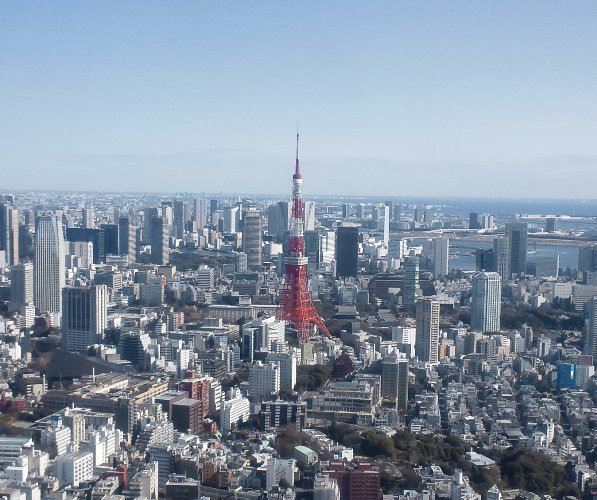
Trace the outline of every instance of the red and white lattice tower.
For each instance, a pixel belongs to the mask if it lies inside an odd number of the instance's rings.
[[[330,335],[322,319],[314,307],[308,287],[307,268],[308,259],[305,255],[305,246],[303,230],[303,205],[301,196],[302,186],[302,177],[300,171],[298,149],[299,136],[297,132],[297,142],[295,172],[293,176],[293,200],[290,221],[290,235],[287,254],[284,259],[285,269],[285,279],[280,292],[280,301],[279,318],[294,324],[298,332],[299,342],[309,342],[311,337],[311,325],[317,326],[320,332],[328,336]]]

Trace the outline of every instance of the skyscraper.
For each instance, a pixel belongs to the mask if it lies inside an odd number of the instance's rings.
[[[402,209],[402,205],[400,204],[395,204],[393,207],[393,221],[395,222],[399,222],[401,221]]]
[[[479,220],[479,214],[476,212],[470,212],[469,215],[469,229],[480,229],[481,226]]]
[[[315,202],[309,201],[305,201],[303,207],[303,224],[304,230],[314,230],[316,222],[315,211]]]
[[[579,248],[579,252],[578,269],[581,272],[593,271],[597,270],[597,246],[591,246],[589,247],[585,247]]]
[[[82,354],[86,353],[90,345],[102,343],[104,332],[107,326],[107,286],[102,284],[89,287],[65,287],[62,292],[63,302],[62,329],[62,347],[67,351]]]
[[[343,203],[341,207],[342,211],[342,219],[348,219],[350,211],[350,205],[345,203]]]
[[[503,281],[506,282],[511,279],[511,274],[509,244],[509,240],[504,237],[494,238],[493,260],[495,271],[501,276]]]
[[[196,221],[198,229],[202,229],[206,225],[207,221],[207,215],[208,211],[207,206],[207,200],[203,198],[198,198],[194,200],[194,220]]]
[[[390,208],[391,208],[388,204],[382,205],[383,213],[383,243],[387,249],[389,244],[390,228]]]
[[[494,253],[494,249],[477,248],[475,251],[476,261],[476,270],[494,271],[496,270],[495,265]]]
[[[356,209],[356,217],[359,219],[363,219],[365,214],[365,205],[362,203],[358,203]]]
[[[185,226],[185,203],[180,200],[175,200],[173,203],[173,222],[174,236],[178,239],[182,239],[184,234]]]
[[[317,269],[322,261],[322,237],[318,230],[313,230],[304,232],[305,250],[305,256],[309,259],[308,264],[312,269]]]
[[[291,202],[285,201],[281,201],[268,207],[268,227],[267,225],[269,235],[279,242],[283,241],[285,233],[289,230],[290,216],[292,208]]]
[[[597,298],[593,297],[585,304],[584,308],[587,319],[585,327],[585,348],[584,353],[592,356],[597,360]]]
[[[151,218],[150,228],[151,226],[151,257],[150,259],[151,263],[161,265],[167,265],[169,262],[169,227],[165,218],[155,216]]]
[[[42,213],[36,220],[34,269],[34,303],[39,313],[55,313],[59,322],[62,308],[62,289],[65,283],[65,264],[63,230],[61,221],[52,213]]]
[[[507,223],[505,227],[506,236],[508,243],[510,255],[510,273],[520,275],[526,273],[527,249],[528,224],[523,222],[515,222],[511,223]]]
[[[349,277],[356,277],[358,272],[358,245],[359,231],[356,225],[343,224],[337,228],[336,244],[335,248],[336,256],[336,274],[338,278]]]
[[[110,223],[110,224],[101,224],[101,230],[104,234],[104,255],[119,255],[119,225]]]
[[[95,228],[95,221],[94,207],[90,206],[82,209],[82,214],[81,227],[91,229]]]
[[[178,239],[182,239],[187,228],[188,223],[192,220],[193,204],[179,200],[175,200],[172,207],[173,211],[173,224],[174,236]]]
[[[11,288],[11,294],[10,305],[12,310],[17,310],[21,307],[27,304],[33,304],[33,263],[24,263],[22,264],[13,265],[10,270]]]
[[[438,362],[439,348],[439,321],[440,305],[438,301],[430,298],[425,298],[417,301],[416,308],[416,338],[415,349],[416,355],[421,361],[435,364]]]
[[[19,260],[19,223],[18,210],[13,207],[12,203],[5,202],[0,204],[0,251],[5,251],[5,258],[8,265],[18,264]]]
[[[419,278],[419,255],[408,255],[405,260],[404,265],[403,282],[402,297],[404,305],[414,305],[417,299],[420,295]]]
[[[216,199],[211,199],[210,202],[210,223],[213,225],[217,224],[218,220],[219,205],[219,201]]]
[[[394,352],[385,356],[382,361],[382,368],[381,391],[382,397],[396,404],[397,410],[406,410],[408,402],[408,376],[409,372],[408,365],[408,360],[403,353]]]
[[[102,229],[67,227],[66,230],[66,239],[70,242],[92,242],[93,246],[93,263],[97,264],[105,262],[105,231]]]
[[[262,263],[262,215],[260,210],[256,208],[250,208],[244,212],[243,217],[242,245],[243,251],[247,256],[247,265],[250,270],[260,270]]]
[[[471,329],[484,332],[496,332],[500,331],[501,296],[501,278],[499,274],[495,272],[489,272],[481,271],[473,274],[472,279],[471,327]]]
[[[240,209],[238,206],[224,207],[223,216],[223,232],[228,233],[234,233],[239,232],[240,228]]]
[[[449,238],[438,238],[433,240],[433,253],[432,257],[433,263],[433,272],[435,277],[442,277],[447,275],[449,270],[448,266],[449,262]]]
[[[136,228],[129,216],[121,216],[118,221],[119,227],[119,231],[118,235],[119,239],[118,246],[118,253],[123,256],[128,256],[134,261],[136,254]]]

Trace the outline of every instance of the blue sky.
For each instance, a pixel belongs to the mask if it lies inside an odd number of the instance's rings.
[[[290,190],[296,122],[300,122],[305,193],[405,196],[459,196],[597,198],[593,181],[597,166],[597,2],[515,1],[365,2],[361,1],[241,2],[216,1],[112,2],[0,2],[0,189],[42,189],[286,193]]]

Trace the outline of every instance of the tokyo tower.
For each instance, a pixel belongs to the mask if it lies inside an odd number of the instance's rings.
[[[298,149],[299,137],[297,132],[297,139],[295,172],[293,176],[293,191],[292,209],[290,219],[290,235],[287,255],[284,259],[285,269],[285,279],[280,292],[280,303],[279,318],[293,323],[298,332],[299,342],[309,342],[311,338],[311,325],[315,325],[323,334],[330,336],[326,326],[314,307],[308,287],[307,268],[308,259],[305,255],[305,246],[303,230],[303,205],[301,197],[302,185],[302,177],[300,170]]]

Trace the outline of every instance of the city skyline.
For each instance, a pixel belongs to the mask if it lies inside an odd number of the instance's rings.
[[[380,193],[391,196],[594,198],[589,183],[572,182],[589,174],[597,161],[594,119],[597,101],[591,82],[597,74],[592,20],[597,6],[586,1],[564,6],[555,2],[507,2],[493,5],[380,3],[375,5],[348,3],[285,5],[265,3],[257,7],[222,3],[206,9],[202,3],[131,3],[125,6],[48,4],[27,8],[6,4],[1,7],[0,36],[5,69],[0,104],[6,118],[0,128],[5,148],[2,163],[6,189],[50,189],[118,191],[178,191],[193,184],[195,192],[287,193],[286,169],[292,160],[294,123],[300,120],[303,139],[303,167],[309,179],[304,194],[374,195]]]

